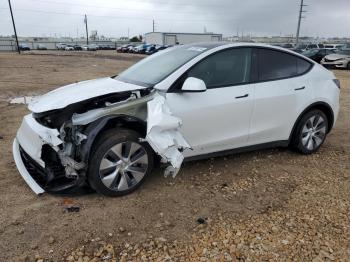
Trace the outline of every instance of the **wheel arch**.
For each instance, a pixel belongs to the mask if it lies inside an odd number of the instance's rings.
[[[295,130],[299,122],[304,115],[311,110],[315,109],[319,109],[320,110],[327,116],[328,124],[328,128],[327,133],[328,133],[332,130],[334,123],[334,113],[331,107],[328,103],[320,101],[321,102],[316,102],[310,105],[305,109],[302,112],[298,117],[294,124],[291,132],[289,138],[289,142],[292,140]]]
[[[115,115],[111,116],[107,116],[99,119],[91,123],[85,128],[83,133],[87,136],[86,142],[82,145],[80,149],[80,153],[82,160],[88,164],[91,150],[102,133],[110,129],[117,128],[117,127],[130,129],[135,131],[139,133],[144,138],[147,132],[147,122],[139,118],[131,116],[125,115]]]

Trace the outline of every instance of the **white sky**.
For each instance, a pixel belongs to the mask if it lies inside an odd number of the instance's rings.
[[[83,36],[84,32],[83,14],[88,14],[89,31],[97,30],[99,35],[113,37],[128,36],[128,30],[132,36],[152,31],[152,19],[156,20],[156,31],[189,32],[203,32],[205,27],[208,32],[222,33],[226,36],[240,34],[267,35],[295,35],[300,0],[172,0],[168,1],[158,0],[69,0],[11,0],[17,28],[19,36]],[[305,0],[307,13],[302,25],[301,34],[311,36],[327,36],[350,37],[350,0]],[[0,35],[12,35],[13,31],[8,6],[8,0],[0,0]]]

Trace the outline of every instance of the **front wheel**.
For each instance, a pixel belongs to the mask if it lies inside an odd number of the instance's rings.
[[[300,152],[304,154],[311,154],[317,151],[321,146],[324,142],[326,138],[328,130],[328,120],[326,115],[322,111],[315,109],[317,110],[312,110],[306,113],[301,119],[298,124],[293,137],[293,146]]]
[[[128,194],[137,189],[151,172],[153,167],[153,151],[147,143],[139,142],[140,135],[136,131],[125,129],[112,129],[114,130],[109,130],[102,134],[95,144],[91,154],[88,175],[88,180],[92,188],[96,190],[98,193],[109,196],[120,196]]]

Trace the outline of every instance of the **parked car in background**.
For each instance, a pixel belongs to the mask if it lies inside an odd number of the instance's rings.
[[[341,68],[350,70],[350,49],[343,49],[338,51],[337,51],[333,54],[328,55],[324,57],[321,61],[321,64],[327,68]]]
[[[299,44],[292,48],[289,49],[291,50],[298,53],[302,53],[307,50],[314,49],[319,49],[324,48],[324,45],[322,44],[311,44],[299,43]]]
[[[287,49],[291,49],[295,47],[295,45],[291,43],[284,43],[286,44],[276,43],[278,44],[273,44],[273,46],[277,46],[282,47]]]
[[[322,48],[324,49],[312,49],[304,51],[302,54],[307,57],[313,60],[318,63],[320,63],[323,58],[327,55],[335,53],[337,51],[334,49],[328,49]]]
[[[57,50],[65,50],[65,48],[67,45],[68,44],[62,43],[58,43],[56,46]]]
[[[98,49],[101,50],[114,50],[115,48],[115,46],[106,44],[100,44],[99,46],[98,44]]]
[[[128,47],[126,52],[129,53],[135,53],[135,50],[137,46],[132,45]]]
[[[280,46],[287,49],[291,49],[294,48],[295,45],[291,43],[285,43],[287,44],[283,44]]]
[[[75,51],[79,51],[83,50],[82,47],[82,46],[76,44],[76,45],[73,46],[73,47]]]
[[[124,53],[128,52],[129,48],[134,46],[130,44],[126,44],[126,45],[121,46],[116,49],[116,51],[120,53]]]
[[[73,45],[66,45],[65,49],[63,50],[68,51],[74,51],[75,50]]]
[[[167,48],[169,47],[165,45],[153,45],[149,47],[148,47],[145,53],[145,54],[150,55],[151,55]]]
[[[90,44],[86,47],[88,47],[88,51],[95,51],[99,50],[98,45],[94,44]]]
[[[332,49],[330,50],[338,49],[342,49],[344,48],[344,44],[325,44],[324,47],[326,49]]]
[[[19,49],[19,50],[24,51],[30,51],[31,50],[28,44],[22,43],[24,44],[20,44],[18,45]]]
[[[145,54],[145,53],[147,49],[148,48],[154,45],[148,44],[142,44],[134,48],[134,53],[141,54]]]
[[[116,46],[114,43],[114,45],[113,44],[105,46],[107,47],[107,50],[115,50]]]
[[[98,46],[95,44],[88,44],[90,45],[86,45],[82,46],[82,50],[87,51],[94,51],[98,50]]]
[[[43,44],[38,44],[37,46],[37,50],[47,50],[47,47]]]
[[[16,165],[23,178],[37,194],[88,185],[99,193],[110,196],[126,195],[137,189],[151,174],[154,164],[160,161],[167,165],[164,175],[176,176],[184,159],[191,160],[270,147],[290,147],[305,155],[312,154],[320,148],[336,122],[339,110],[340,84],[333,73],[306,57],[282,48],[250,43],[199,43],[174,47],[145,58],[117,76],[75,83],[50,92],[37,98],[28,106],[31,113],[25,116],[13,144],[13,153]]]

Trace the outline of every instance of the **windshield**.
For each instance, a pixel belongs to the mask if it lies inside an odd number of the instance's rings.
[[[185,46],[179,46],[162,51],[142,60],[120,74],[116,79],[122,81],[140,85],[145,86],[153,86],[163,80],[172,73],[180,67],[195,57],[204,52],[209,48],[197,46],[183,45]]]

